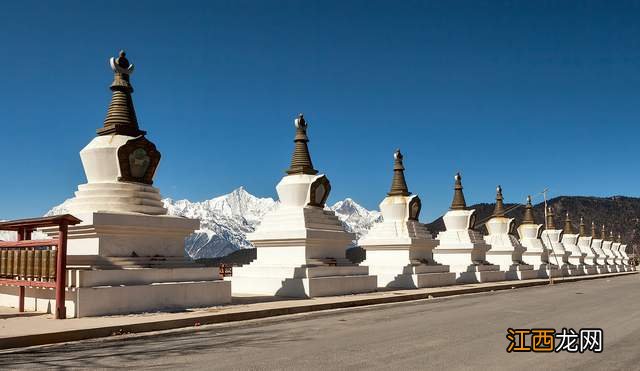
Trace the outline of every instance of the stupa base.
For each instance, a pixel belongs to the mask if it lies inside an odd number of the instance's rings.
[[[586,257],[584,261],[584,264],[588,266],[596,266],[598,265],[597,260],[595,257]]]
[[[514,252],[509,250],[501,250],[495,251],[489,250],[486,255],[488,260],[499,267],[501,271],[505,271],[505,280],[520,280],[537,278],[537,272],[533,270],[533,265],[525,264],[521,264],[518,262],[514,262],[514,257],[513,259]]]
[[[154,256],[183,258],[185,256],[184,249],[184,239],[200,226],[199,220],[165,215],[148,215],[129,213],[103,212],[89,212],[72,214],[83,221],[79,224],[69,227],[69,236],[67,253],[70,258],[76,256],[99,257],[150,257]],[[52,227],[41,229],[52,238],[57,238],[58,230]]]
[[[163,215],[150,215],[110,212],[90,212],[76,214],[83,222],[70,228],[67,253],[68,317],[80,317],[174,310],[221,305],[231,303],[231,285],[219,277],[218,269],[199,266],[184,256],[184,238],[199,227],[199,220]],[[39,311],[50,311],[53,292],[32,288],[27,309]],[[43,231],[55,239],[59,231],[46,227]]]
[[[597,265],[596,267],[598,274],[601,274],[610,273],[610,272],[609,268],[605,265]]]
[[[534,270],[540,269],[540,268],[549,264],[548,254],[544,255],[540,252],[534,252],[530,253],[526,252],[522,256],[522,260],[527,264],[532,265]]]
[[[573,276],[580,276],[585,275],[585,270],[583,265],[572,265],[572,264],[567,266],[567,271],[568,275]]]
[[[500,270],[500,266],[485,262],[485,252],[488,245],[484,244],[472,243],[457,244],[447,241],[446,243],[441,241],[441,245],[433,250],[433,259],[438,262],[449,266],[451,272],[456,273],[456,283],[473,283],[501,281],[505,280],[505,272]],[[452,233],[446,231],[439,234]],[[471,233],[476,231],[465,231]]]
[[[596,266],[594,265],[584,265],[584,271],[586,275],[593,275],[598,274],[598,270]]]
[[[188,268],[148,268],[93,270],[84,270],[68,269],[67,274],[66,310],[68,318],[180,310],[201,307],[209,307],[231,303],[231,288],[230,283],[218,278],[218,270],[210,268],[190,267]],[[50,312],[55,309],[55,289],[26,288],[25,309],[29,311]],[[18,290],[13,287],[0,287],[0,306],[17,306]]]
[[[625,266],[620,264],[621,265],[617,265],[617,268],[619,272],[625,272],[627,271]]]
[[[539,264],[533,264],[533,271],[537,273],[535,278],[543,278],[556,277],[560,275],[561,274],[558,269],[558,266],[552,264],[546,263],[543,263]]]
[[[572,265],[579,266],[577,267],[584,266],[585,264],[584,260],[582,257],[578,256],[579,257],[570,256],[569,259],[569,263]]]
[[[618,273],[619,271],[617,266],[615,265],[608,265],[608,270],[609,268],[610,273]]]
[[[561,263],[559,266],[555,266],[556,268],[552,270],[558,273],[557,274],[553,273],[555,274],[551,277],[565,277],[570,276],[573,274],[570,272],[574,272],[576,271],[575,267],[565,263]]]
[[[558,266],[554,265],[547,265],[549,266],[541,267],[538,271],[538,278],[552,278],[561,277],[563,274],[563,272]]]
[[[445,265],[435,265],[421,264],[419,265],[408,265],[403,267],[393,266],[369,266],[370,273],[377,276],[377,286],[380,288],[401,288],[405,289],[435,287],[452,285],[456,283],[456,274],[449,271],[449,267]],[[366,261],[361,264],[367,265]]]
[[[520,264],[514,264],[505,269],[505,280],[522,280],[533,279],[538,278],[538,272],[534,270],[532,265]]]
[[[505,281],[505,272],[500,270],[500,266],[489,264],[475,264],[464,267],[460,267],[457,269],[453,268],[456,274],[456,283],[477,283],[488,282]]]
[[[561,275],[557,265],[549,263],[548,259],[549,255],[542,252],[524,252],[522,258],[526,264],[527,263],[533,266],[533,271],[537,273],[535,278],[542,278],[557,277]]]
[[[608,263],[606,259],[601,257],[597,257],[599,258],[596,258],[596,264],[600,266],[608,266]]]
[[[276,266],[258,265],[254,264],[234,269],[232,280],[232,294],[239,294],[308,298],[326,296],[333,296],[372,292],[377,290],[377,277],[369,274],[368,267],[360,266],[301,266],[297,267],[287,266]]]

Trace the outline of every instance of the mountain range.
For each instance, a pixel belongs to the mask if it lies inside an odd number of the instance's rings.
[[[162,199],[170,215],[201,219],[201,228],[186,238],[185,253],[195,259],[204,259],[221,258],[239,250],[254,247],[247,239],[246,234],[254,231],[266,214],[279,206],[279,202],[272,199],[256,197],[241,187],[228,194],[199,202],[184,200]],[[561,196],[548,201],[548,206],[552,208],[556,216],[556,228],[562,228],[567,211],[577,232],[580,217],[583,217],[589,231],[592,220],[596,222],[598,231],[603,222],[609,231],[612,227],[616,236],[620,233],[626,242],[640,245],[640,223],[637,218],[640,214],[640,198],[617,196],[605,198],[574,196]],[[347,230],[355,233],[359,238],[366,234],[374,224],[383,220],[380,212],[366,209],[349,197],[326,208],[334,211]],[[469,206],[477,211],[479,224],[476,228],[486,234],[486,230],[481,223],[493,213],[494,204],[482,203]],[[426,225],[434,235],[445,228],[441,217]],[[537,223],[544,224],[544,203],[533,206]],[[518,207],[509,212],[508,216],[521,220],[524,213],[524,207]],[[66,213],[66,202],[53,208],[46,215]],[[507,209],[515,205],[507,204]]]
[[[247,233],[253,232],[260,223],[265,214],[273,210],[279,206],[279,202],[269,198],[259,198],[248,192],[242,186],[228,194],[199,202],[192,202],[188,200],[174,200],[170,198],[163,199],[164,206],[168,209],[170,215],[201,219],[201,228],[186,238],[185,253],[195,259],[223,257],[235,251],[253,247],[246,237]],[[377,211],[370,211],[348,198],[326,208],[335,212],[348,231],[356,233],[358,237],[366,234],[373,224],[381,220],[381,214]],[[46,215],[62,214],[67,212],[67,201],[51,209]]]

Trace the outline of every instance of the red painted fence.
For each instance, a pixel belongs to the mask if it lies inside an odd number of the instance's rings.
[[[227,277],[231,277],[232,275],[232,271],[233,267],[231,265],[227,265],[223,263],[219,265],[219,276],[222,278]]]
[[[66,257],[68,226],[77,224],[82,221],[68,214],[57,216],[0,222],[0,230],[13,231],[17,232],[17,241],[0,241],[0,285],[19,287],[19,311],[24,312],[25,287],[48,288],[56,288],[56,302],[55,317],[63,320],[66,316],[65,299]],[[57,239],[37,240],[31,240],[32,232],[39,228],[58,226],[59,232]]]

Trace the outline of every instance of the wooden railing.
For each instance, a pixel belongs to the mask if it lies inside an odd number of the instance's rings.
[[[55,312],[55,317],[60,320],[66,317],[65,297],[66,257],[68,226],[80,223],[79,219],[67,214],[59,216],[17,220],[5,222],[0,222],[0,230],[13,231],[17,232],[17,241],[0,241],[0,285],[9,286],[17,286],[19,290],[19,300],[18,307],[20,312],[24,311],[25,287],[46,288],[55,288],[56,307]],[[39,228],[50,227],[58,226],[59,231],[57,239],[31,240],[32,232]]]
[[[232,275],[232,271],[233,267],[231,265],[227,265],[223,263],[219,265],[219,276],[222,278],[227,277],[231,277]]]

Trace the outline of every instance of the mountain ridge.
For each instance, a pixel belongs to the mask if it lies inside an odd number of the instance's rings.
[[[254,247],[245,236],[256,229],[265,215],[278,207],[280,202],[268,197],[264,198],[254,196],[241,186],[230,193],[199,202],[193,202],[185,199],[179,200],[164,198],[163,202],[170,215],[201,219],[201,228],[186,238],[185,251],[187,255],[195,259],[218,259],[242,249],[248,249]],[[554,210],[556,227],[561,229],[564,224],[564,215],[568,210],[573,220],[573,226],[577,231],[581,215],[590,231],[591,223],[594,219],[599,229],[602,223],[613,227],[616,234],[620,233],[625,241],[630,244],[640,245],[640,223],[637,218],[640,214],[640,198],[616,195],[608,197],[576,196],[559,196],[549,200],[546,204]],[[348,231],[356,233],[358,238],[364,236],[374,224],[383,220],[380,211],[366,209],[351,198],[347,198],[325,208],[333,211]],[[467,207],[476,210],[477,220],[481,221],[491,215],[495,204],[491,203],[479,203]],[[445,228],[441,216],[430,223],[425,223],[434,236]],[[537,223],[544,224],[544,203],[539,203],[534,206],[534,214]],[[509,212],[507,216],[516,218],[516,226],[522,220],[524,208],[520,207]],[[65,213],[68,200],[60,205],[53,207],[46,215]],[[481,226],[476,228],[485,234],[487,229]],[[515,204],[505,204],[507,209]]]
[[[192,258],[197,259],[210,258],[219,258],[241,249],[254,247],[246,238],[246,234],[254,231],[265,215],[279,206],[279,202],[268,197],[262,198],[254,196],[241,186],[229,193],[206,200],[193,202],[186,199],[176,200],[169,198],[163,198],[163,203],[167,210],[169,215],[200,219],[201,223],[200,228],[185,239],[185,253]],[[333,211],[348,231],[353,232],[359,237],[367,233],[374,223],[381,220],[381,214],[377,211],[371,211],[366,209],[349,197],[325,208]],[[44,215],[56,215],[68,212],[67,205],[70,200],[66,200],[61,204],[54,207]]]

